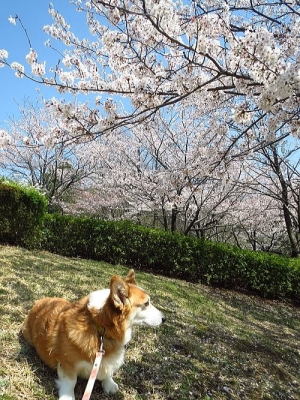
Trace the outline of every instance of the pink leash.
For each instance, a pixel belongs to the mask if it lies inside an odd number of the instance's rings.
[[[101,343],[99,351],[96,353],[96,357],[93,366],[92,370],[89,377],[88,383],[87,383],[85,391],[83,395],[82,400],[89,400],[91,396],[95,381],[101,364],[102,358],[105,352],[103,349],[103,336],[101,336]]]

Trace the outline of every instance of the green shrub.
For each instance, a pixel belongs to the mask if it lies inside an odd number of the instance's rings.
[[[47,204],[45,197],[32,187],[27,187],[16,183],[3,180],[0,180],[0,242],[28,247],[36,247],[41,239],[42,229],[42,222],[45,215]]]
[[[185,279],[192,282],[199,282],[239,290],[248,290],[259,294],[265,297],[279,298],[288,297],[300,301],[300,265],[291,265],[291,259],[265,253],[243,250],[224,244],[205,241],[192,237],[139,226],[127,221],[101,221],[96,219],[57,215],[48,215],[45,220],[45,229],[44,247],[50,251],[69,256],[76,256],[116,263],[126,264],[140,270],[147,270],[163,275]]]

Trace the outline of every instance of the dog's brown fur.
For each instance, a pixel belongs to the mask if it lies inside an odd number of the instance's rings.
[[[26,318],[22,330],[25,339],[34,346],[41,359],[51,368],[56,368],[59,364],[66,374],[72,377],[75,373],[74,368],[79,361],[86,361],[92,363],[99,348],[101,335],[105,332],[105,339],[104,343],[105,357],[109,357],[123,345],[126,328],[132,312],[146,301],[148,296],[144,291],[136,286],[134,271],[132,269],[124,280],[118,276],[112,276],[110,284],[110,294],[101,310],[96,310],[88,307],[88,296],[76,302],[72,303],[61,298],[44,298],[36,302]]]

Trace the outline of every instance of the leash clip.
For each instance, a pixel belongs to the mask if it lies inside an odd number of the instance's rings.
[[[100,347],[98,353],[101,353],[103,356],[105,353],[105,351],[103,347],[104,345],[104,336],[101,336],[100,339],[101,342]]]

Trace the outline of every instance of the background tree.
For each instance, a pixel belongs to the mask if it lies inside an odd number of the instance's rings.
[[[299,171],[300,149],[299,143],[285,143],[279,144],[273,144],[256,153],[251,158],[248,163],[247,173],[249,178],[245,183],[257,193],[272,200],[277,202],[281,215],[282,213],[286,233],[289,240],[291,252],[292,256],[298,256],[300,251],[300,175]]]
[[[36,105],[28,105],[20,110],[22,117],[18,120],[11,121],[9,131],[8,139],[5,146],[1,152],[1,165],[4,176],[17,180],[28,183],[42,190],[47,196],[51,205],[71,195],[73,190],[80,182],[93,174],[93,168],[95,161],[86,155],[82,146],[75,144],[71,144],[64,141],[64,136],[61,130],[59,121],[52,116],[45,108],[40,108]]]
[[[93,178],[94,194],[97,186],[103,198],[117,199],[119,209],[123,208],[125,215],[138,218],[142,212],[144,220],[151,216],[165,228],[172,231],[180,230],[187,234],[192,230],[198,234],[205,235],[205,231],[221,220],[225,213],[225,209],[231,206],[236,200],[235,189],[237,185],[240,166],[237,160],[231,167],[225,167],[224,163],[220,163],[218,155],[226,144],[226,126],[221,131],[220,121],[210,121],[207,117],[197,118],[198,113],[191,107],[178,110],[175,106],[167,112],[157,114],[154,120],[144,125],[133,127],[131,131],[121,135],[111,135],[90,143],[88,153],[99,160],[98,176]],[[84,208],[81,200],[80,208]],[[111,200],[112,204],[116,205],[115,201]]]
[[[49,10],[54,22],[43,29],[51,38],[47,44],[53,48],[57,45],[65,49],[56,65],[48,70],[31,45],[26,58],[28,68],[17,62],[10,62],[7,51],[0,50],[0,63],[11,67],[18,77],[26,77],[42,84],[53,86],[62,94],[68,94],[68,99],[50,99],[46,107],[59,129],[40,130],[38,139],[46,149],[61,145],[75,153],[68,160],[73,161],[82,155],[84,162],[97,162],[76,188],[78,195],[74,200],[73,210],[110,210],[110,214],[137,217],[138,213],[151,213],[154,221],[160,219],[165,229],[193,232],[197,235],[241,242],[240,232],[254,248],[273,248],[280,234],[273,222],[283,221],[294,256],[299,253],[298,183],[299,165],[288,163],[280,147],[284,139],[298,140],[300,131],[300,92],[299,59],[300,6],[297,1],[253,0],[176,1],[156,0],[92,0],[84,2],[75,0],[76,9],[86,17],[87,38],[81,38],[52,5]],[[11,140],[4,131],[0,131],[0,144]],[[268,234],[264,235],[262,215],[267,218]],[[64,162],[58,168],[71,172]],[[77,101],[70,100],[70,95],[77,95]],[[255,223],[247,218],[247,214],[255,218]],[[90,96],[80,103],[83,94]]]
[[[224,225],[224,234],[218,236],[219,240],[235,244],[241,248],[249,248],[255,251],[260,250],[270,252],[289,253],[290,249],[288,243],[286,243],[286,232],[280,203],[275,199],[261,194],[245,184],[244,190],[240,190],[240,194],[239,201],[235,203],[234,207],[226,214]]]

